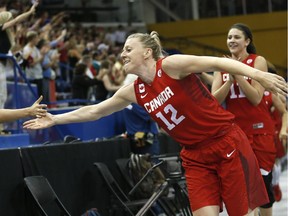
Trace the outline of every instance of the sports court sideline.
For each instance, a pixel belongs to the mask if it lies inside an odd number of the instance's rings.
[[[282,192],[282,198],[280,202],[275,202],[273,208],[273,216],[288,216],[288,172],[287,165],[285,169],[281,174],[280,179],[280,185]],[[219,215],[222,216],[228,216],[227,212],[225,210]]]

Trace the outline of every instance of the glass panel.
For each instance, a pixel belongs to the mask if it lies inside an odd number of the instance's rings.
[[[52,14],[65,10],[71,15],[70,18],[75,22],[119,22],[124,23],[133,22],[145,22],[143,15],[147,13],[155,14],[156,22],[165,22],[174,21],[171,17],[155,6],[154,10],[144,11],[144,5],[149,4],[153,5],[149,0],[108,0],[94,1],[88,0],[84,1],[72,0],[43,0],[43,7],[38,9],[41,10],[46,11]],[[283,11],[287,10],[287,0],[198,0],[199,19],[210,18],[221,16],[226,16],[241,15],[247,12],[247,14],[258,13],[264,13],[276,11]],[[192,0],[181,0],[181,5],[178,0],[154,0],[158,3],[161,4],[177,16],[183,20],[189,20],[193,19],[192,8]],[[64,4],[64,8],[51,3],[60,3]],[[219,2],[219,9],[217,12],[217,2]],[[86,1],[86,5],[82,3]]]

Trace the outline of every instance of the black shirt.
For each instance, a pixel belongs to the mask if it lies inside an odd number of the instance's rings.
[[[87,96],[89,88],[89,87],[95,85],[100,84],[98,83],[102,82],[96,79],[93,79],[89,78],[86,74],[82,75],[76,74],[78,75],[74,75],[74,77],[72,81],[72,98],[75,99],[82,99],[86,100],[88,95]]]
[[[7,54],[11,46],[11,44],[8,36],[6,30],[2,30],[2,26],[0,26],[0,42],[1,40],[0,47],[0,53],[5,54]]]

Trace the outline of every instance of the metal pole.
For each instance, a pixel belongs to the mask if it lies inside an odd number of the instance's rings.
[[[193,20],[199,20],[199,9],[198,0],[191,0],[192,12]]]
[[[221,11],[220,0],[216,0],[217,16],[220,17],[221,17]]]
[[[178,15],[174,13],[168,8],[167,8],[161,3],[156,0],[150,0],[151,3],[159,9],[161,10],[168,15],[168,16],[176,21],[182,20],[181,19]]]
[[[246,15],[247,13],[247,11],[246,0],[242,0],[242,6],[243,14]]]
[[[133,19],[132,21],[133,17],[133,6],[134,0],[128,0],[128,23],[127,21],[128,26],[131,26]]]
[[[272,1],[270,0],[268,0],[268,12],[271,13],[273,11],[272,6]]]

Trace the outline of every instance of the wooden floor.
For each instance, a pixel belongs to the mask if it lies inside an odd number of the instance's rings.
[[[288,173],[287,166],[284,172],[283,171],[280,177],[280,187],[282,191],[282,199],[280,202],[276,202],[273,206],[273,216],[288,216]]]
[[[282,200],[279,202],[275,202],[273,206],[273,216],[288,216],[288,174],[287,165],[286,168],[281,174],[280,179],[280,187],[282,191]],[[222,216],[228,216],[227,212],[225,210],[219,215]]]

